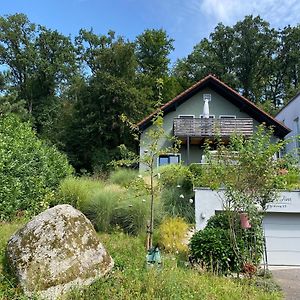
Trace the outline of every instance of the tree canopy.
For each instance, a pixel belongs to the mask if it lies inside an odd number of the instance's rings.
[[[119,116],[124,113],[134,122],[138,121],[154,110],[157,97],[156,81],[163,78],[162,102],[167,102],[188,87],[208,74],[212,73],[272,114],[299,90],[300,38],[300,25],[293,27],[289,25],[282,29],[273,29],[269,23],[258,16],[247,16],[232,26],[218,24],[210,36],[199,41],[189,55],[180,59],[172,66],[170,59],[174,41],[164,29],[146,29],[132,40],[119,36],[111,30],[105,34],[99,34],[90,29],[80,28],[76,37],[65,36],[57,31],[31,22],[25,14],[16,14],[0,17],[0,115],[18,114],[22,120],[30,121],[39,136],[49,141],[65,152],[77,170],[84,169],[91,171],[104,168],[109,160],[118,158],[118,144],[124,144],[133,151],[137,147],[120,121]]]

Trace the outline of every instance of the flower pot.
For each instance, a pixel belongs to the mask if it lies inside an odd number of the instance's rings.
[[[251,228],[251,225],[249,221],[248,214],[246,213],[240,213],[240,218],[241,226],[244,230],[245,229]]]

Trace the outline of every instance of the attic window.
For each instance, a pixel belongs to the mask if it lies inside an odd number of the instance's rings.
[[[205,101],[206,100],[211,101],[211,94],[203,94],[203,100]]]

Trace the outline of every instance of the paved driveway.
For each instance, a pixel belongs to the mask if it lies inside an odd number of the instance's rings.
[[[270,267],[270,269],[274,277],[275,281],[279,284],[283,291],[286,300],[299,300],[300,298],[300,268],[298,267]]]

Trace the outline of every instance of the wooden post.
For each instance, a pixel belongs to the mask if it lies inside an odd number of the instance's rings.
[[[190,138],[191,137],[187,136],[187,162],[188,166],[190,162]]]

